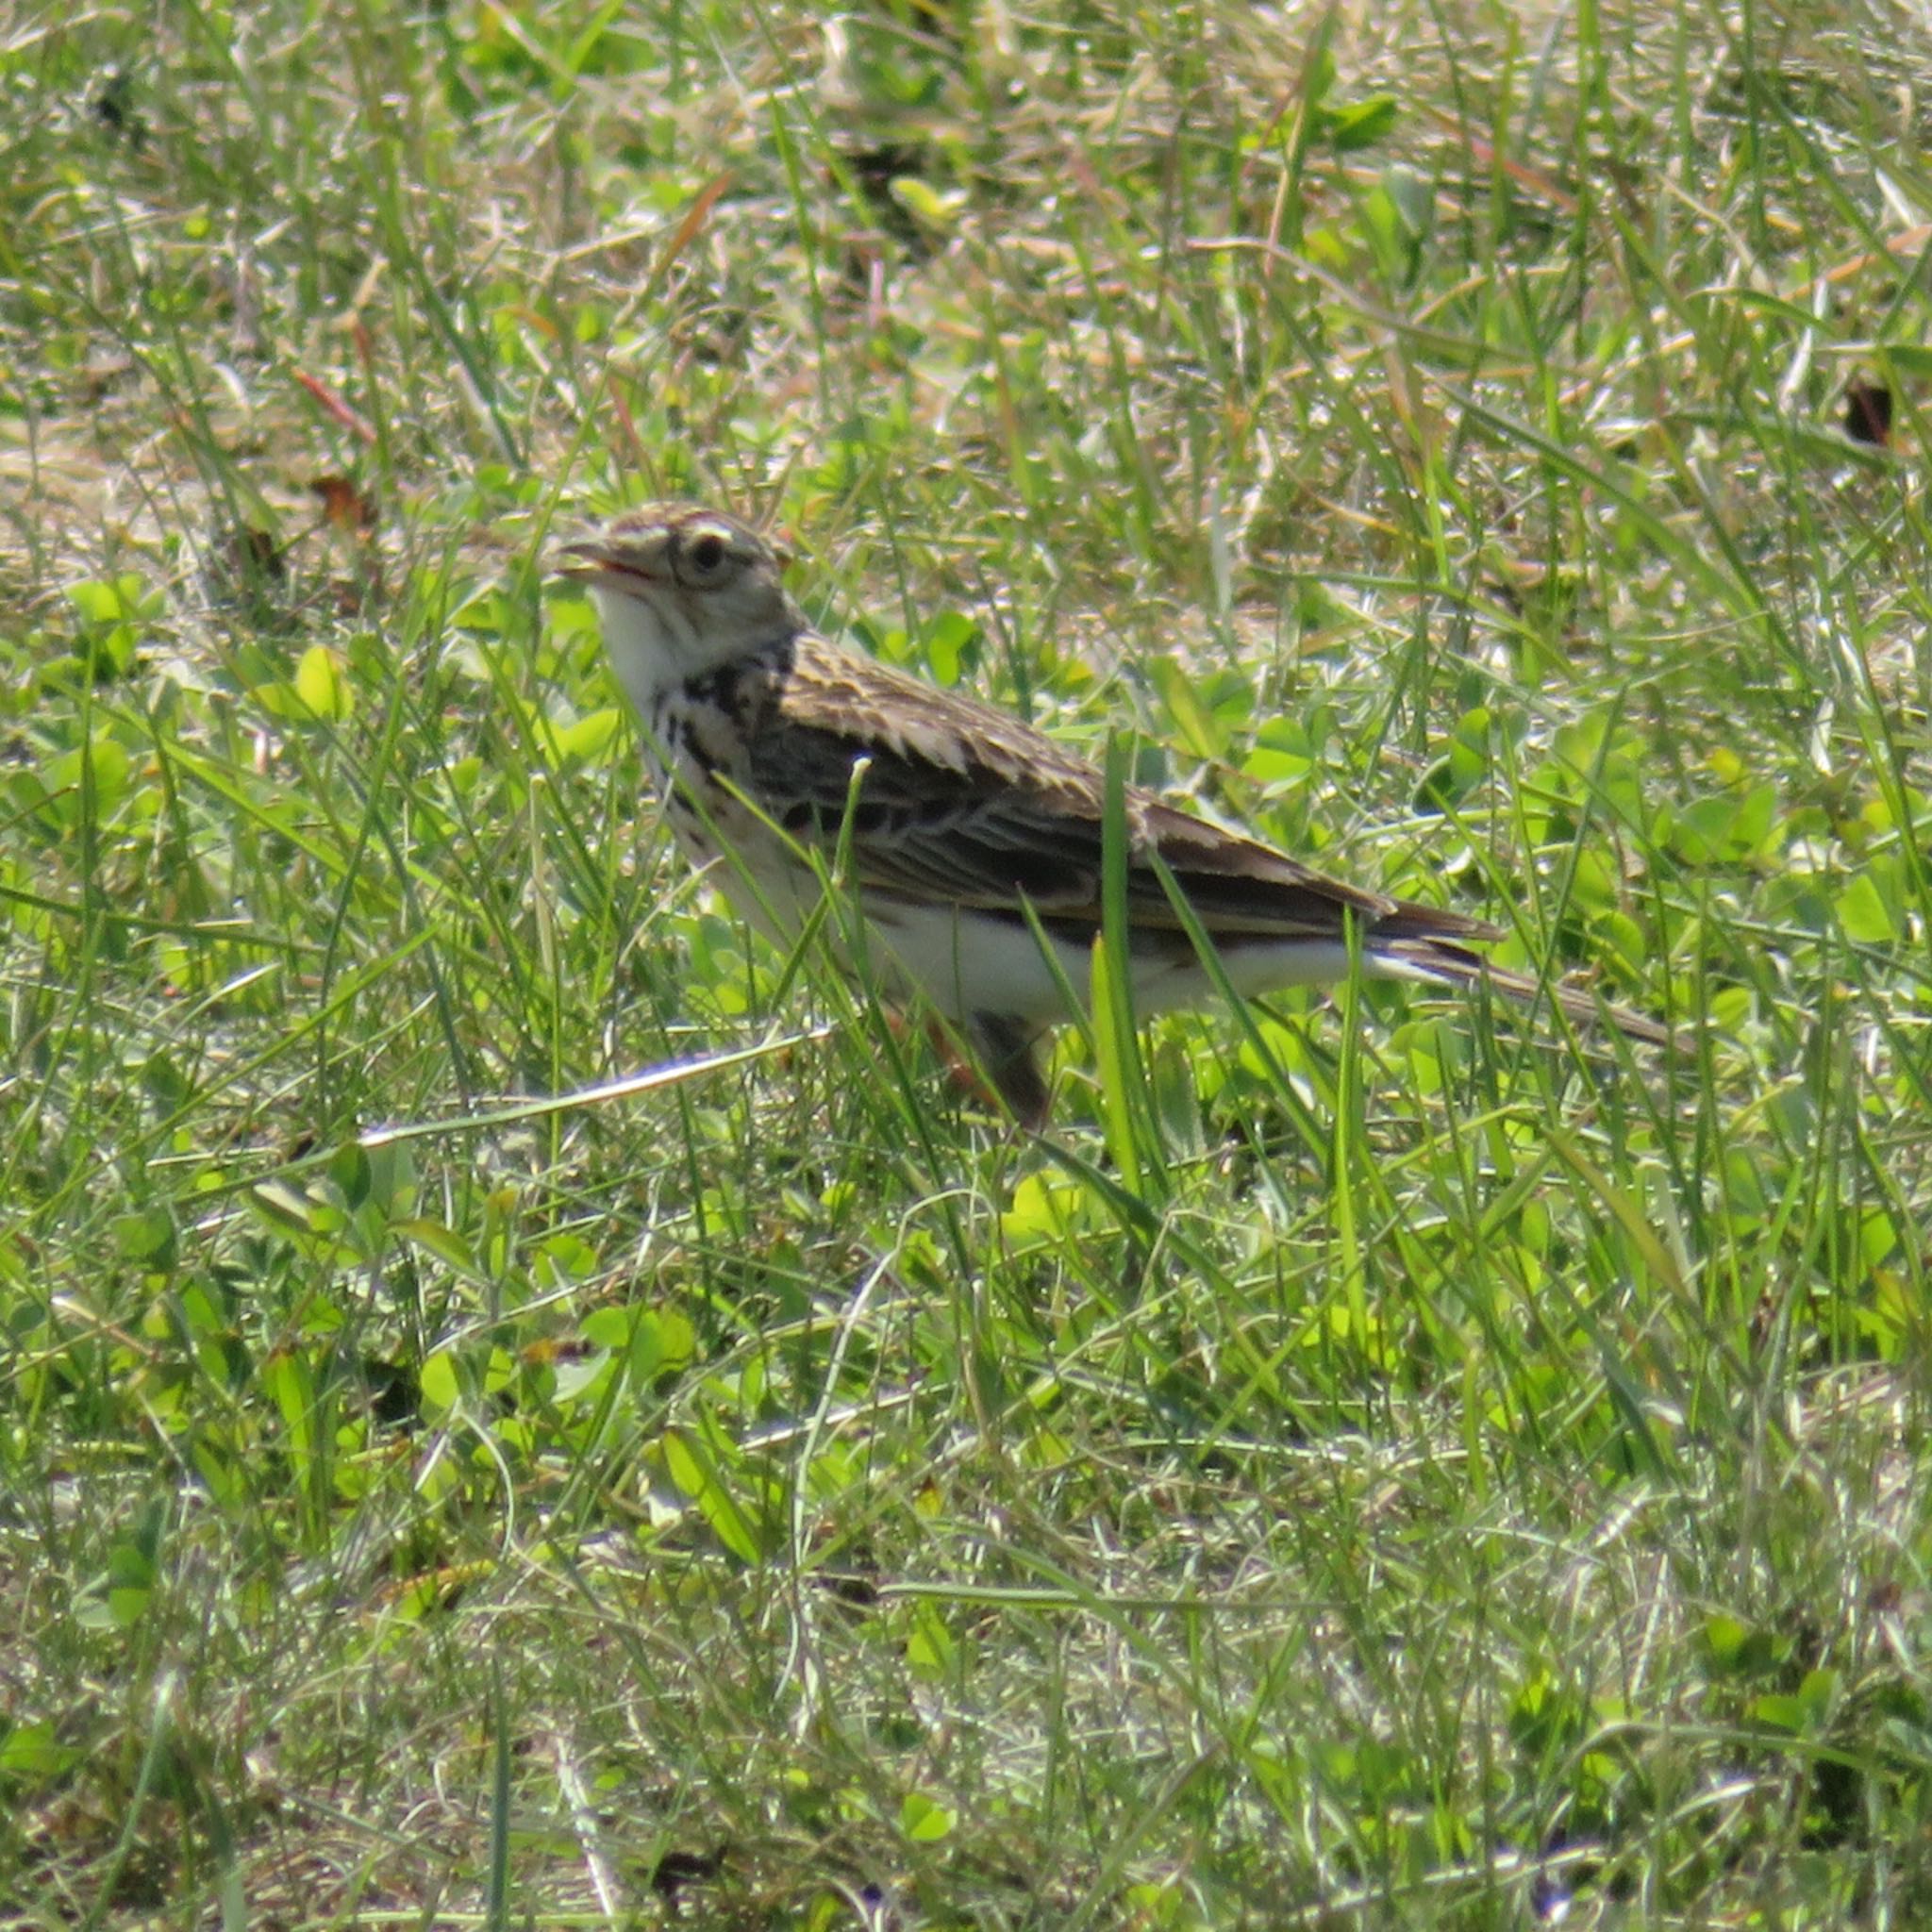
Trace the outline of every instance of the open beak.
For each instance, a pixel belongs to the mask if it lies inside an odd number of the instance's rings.
[[[559,545],[551,557],[555,575],[575,581],[591,582],[602,576],[610,567],[608,553],[605,545],[595,540],[577,540]]]
[[[592,538],[576,540],[559,545],[553,555],[554,574],[574,581],[592,583],[611,578],[641,580],[647,583],[658,581],[661,574],[650,568],[645,557],[633,547],[613,545],[605,540]]]

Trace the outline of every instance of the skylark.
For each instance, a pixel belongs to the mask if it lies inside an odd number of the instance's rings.
[[[661,503],[624,514],[596,535],[567,544],[564,574],[588,584],[599,608],[607,652],[645,728],[645,751],[677,842],[756,929],[787,945],[822,898],[821,875],[802,855],[817,850],[829,870],[843,830],[868,957],[893,992],[920,995],[963,1029],[1015,1117],[1038,1125],[1050,1098],[1034,1052],[1042,1032],[1068,1018],[1063,986],[1086,998],[1102,908],[1105,781],[1096,767],[1012,716],[891,670],[817,634],[784,587],[774,549],[735,516],[693,506]],[[1478,920],[1336,883],[1280,852],[1129,789],[1125,797],[1132,996],[1139,1014],[1208,1002],[1215,989],[1150,858],[1157,853],[1212,941],[1228,981],[1242,996],[1346,976],[1351,922],[1363,972],[1452,987],[1483,981],[1525,1003],[1547,996],[1582,1022],[1607,1017],[1637,1040],[1661,1043],[1670,1036],[1652,1022],[1488,964],[1468,946],[1502,936]]]

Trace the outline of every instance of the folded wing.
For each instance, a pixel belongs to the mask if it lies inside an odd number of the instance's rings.
[[[1096,769],[1008,714],[908,678],[872,661],[806,637],[787,669],[776,676],[752,741],[751,779],[758,803],[795,839],[830,849],[845,818],[857,761],[870,760],[851,808],[851,861],[860,887],[978,909],[1014,911],[1024,897],[1043,919],[1100,924],[1106,789]],[[1351,912],[1378,941],[1479,940],[1496,936],[1484,923],[1342,885],[1273,849],[1129,790],[1127,796],[1129,915],[1140,928],[1179,925],[1149,855],[1158,851],[1206,928],[1222,942],[1340,936]]]

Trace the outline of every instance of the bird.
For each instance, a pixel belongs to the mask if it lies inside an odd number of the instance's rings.
[[[856,895],[863,953],[891,998],[922,1000],[959,1029],[1015,1120],[1039,1128],[1052,1099],[1038,1053],[1044,1035],[1070,1019],[1065,992],[1089,997],[1094,940],[1102,931],[1108,781],[1096,764],[1007,711],[880,663],[816,630],[783,582],[786,558],[749,523],[718,508],[671,501],[636,508],[562,546],[559,574],[587,587],[597,608],[607,657],[641,724],[645,760],[676,844],[752,926],[782,945],[795,944],[835,869]],[[1578,1023],[1608,1021],[1637,1041],[1668,1044],[1670,1032],[1647,1018],[1489,963],[1475,948],[1504,936],[1486,921],[1341,883],[1282,851],[1129,786],[1124,791],[1128,977],[1136,1014],[1210,1004],[1218,989],[1169,894],[1164,869],[1212,941],[1225,980],[1241,996],[1346,978],[1357,958],[1365,975],[1461,989],[1485,984],[1526,1005],[1549,999]]]

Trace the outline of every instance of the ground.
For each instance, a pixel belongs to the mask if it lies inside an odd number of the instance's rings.
[[[1930,40],[1907,9],[971,4],[364,7],[274,0],[253,8],[27,9],[0,42],[0,1909],[8,1925],[658,1923],[767,1926],[1911,1926],[1932,1894],[1926,1227],[1932,1221],[1932,680],[1924,489]],[[704,497],[784,530],[814,616],[891,661],[1020,710],[1070,744],[1351,879],[1496,921],[1505,965],[1561,974],[1678,1030],[1661,1054],[1487,1002],[1376,986],[1061,1035],[1050,1131],[1018,1132],[862,988],[750,939],[667,852],[587,604],[543,559],[585,521],[658,494]]]

